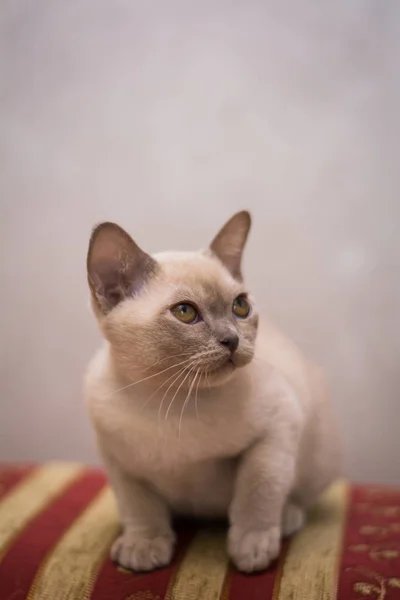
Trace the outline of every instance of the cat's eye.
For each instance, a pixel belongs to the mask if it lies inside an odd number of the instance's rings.
[[[250,305],[248,301],[244,295],[239,295],[234,301],[232,306],[232,310],[235,316],[236,316],[243,319],[248,317],[250,313]]]
[[[192,305],[188,303],[182,303],[178,304],[171,308],[172,313],[177,319],[186,324],[194,324],[199,320],[200,316],[198,310]]]

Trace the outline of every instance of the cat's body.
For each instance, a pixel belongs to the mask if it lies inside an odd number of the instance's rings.
[[[229,516],[231,524],[228,548],[239,569],[251,571],[266,567],[278,553],[281,534],[290,534],[302,525],[305,511],[338,473],[338,444],[323,380],[317,369],[305,360],[294,346],[267,323],[260,324],[257,338],[258,317],[250,297],[251,311],[238,323],[224,310],[245,293],[239,270],[214,247],[213,254],[167,254],[156,256],[157,274],[148,276],[138,291],[126,298],[118,278],[118,285],[122,298],[115,299],[115,277],[111,277],[112,291],[93,285],[95,310],[107,342],[92,361],[86,380],[86,396],[100,451],[116,495],[124,531],[113,547],[113,557],[126,567],[146,570],[166,564],[171,558],[174,538],[170,523],[172,513],[211,517]],[[180,323],[162,311],[182,301],[194,303],[203,317],[190,323]],[[114,306],[100,306],[108,294]],[[225,245],[232,248],[232,238],[225,239]],[[240,228],[242,249],[246,238]],[[101,252],[101,272],[103,268],[105,252]],[[121,272],[126,273],[126,259]],[[238,310],[243,312],[243,301]]]

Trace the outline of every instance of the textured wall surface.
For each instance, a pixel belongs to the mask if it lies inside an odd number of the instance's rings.
[[[346,443],[346,471],[356,479],[400,481],[400,310],[400,202],[399,197],[400,5],[393,0],[283,1],[242,1],[204,0],[200,2],[113,0],[3,0],[0,7],[0,126],[1,362],[0,459],[51,458],[95,459],[93,440],[81,399],[81,380],[85,364],[100,340],[89,310],[84,265],[89,232],[93,223],[107,218],[123,224],[147,251],[203,247],[233,210],[248,207],[254,215],[254,227],[246,258],[246,275],[262,309],[326,368]]]

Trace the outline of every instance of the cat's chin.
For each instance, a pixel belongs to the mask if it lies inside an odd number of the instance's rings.
[[[207,385],[215,386],[219,386],[224,384],[237,374],[242,368],[247,366],[253,360],[253,354],[247,355],[242,354],[226,360],[216,365],[215,366],[212,371],[207,370]]]
[[[208,384],[218,386],[216,385],[221,385],[230,379],[238,369],[239,367],[235,365],[232,359],[228,359],[228,360],[219,365],[216,366],[211,372],[209,371],[207,376]]]

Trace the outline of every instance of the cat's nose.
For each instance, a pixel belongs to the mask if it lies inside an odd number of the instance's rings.
[[[220,340],[221,345],[229,349],[232,353],[235,352],[239,344],[239,338],[237,334],[232,332],[223,336]]]

